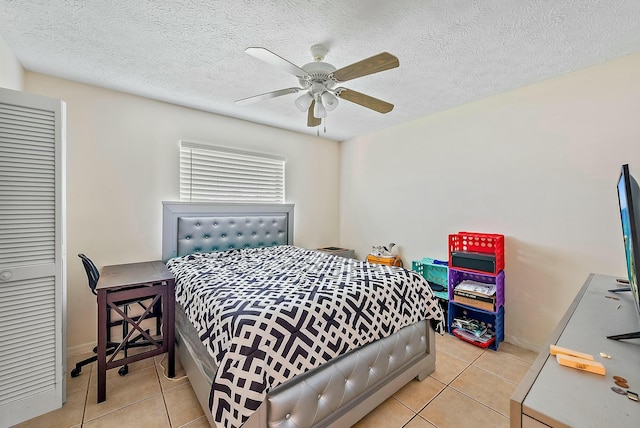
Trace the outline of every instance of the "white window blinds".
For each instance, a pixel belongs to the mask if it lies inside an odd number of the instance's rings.
[[[187,142],[182,141],[180,148],[180,201],[250,202],[285,203],[285,158],[280,156],[249,152],[235,149]]]

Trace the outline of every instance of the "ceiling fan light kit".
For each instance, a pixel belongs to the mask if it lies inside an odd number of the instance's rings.
[[[313,113],[314,117],[319,119],[323,118],[327,116],[327,112],[322,103],[318,101],[317,100],[314,106],[314,110]]]
[[[339,103],[338,99],[332,92],[326,91],[321,94],[321,97],[322,103],[326,110],[331,111],[332,111],[337,107]]]
[[[311,104],[314,100],[313,96],[308,92],[305,92],[305,93],[296,99],[295,104],[298,109],[302,112],[306,112],[309,108]]]
[[[331,64],[324,62],[324,58],[328,51],[324,45],[315,45],[310,49],[313,61],[299,67],[265,48],[259,47],[249,47],[244,52],[269,64],[277,67],[297,77],[301,87],[283,89],[237,100],[237,104],[247,104],[298,92],[306,91],[293,102],[299,110],[308,112],[307,126],[311,127],[320,126],[322,118],[327,117],[327,112],[335,110],[338,106],[340,98],[381,113],[389,113],[393,108],[393,104],[342,87],[334,89],[335,84],[394,68],[399,66],[399,59],[386,52],[374,56],[342,68],[338,69]]]

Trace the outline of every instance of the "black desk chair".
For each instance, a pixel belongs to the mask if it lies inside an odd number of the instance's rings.
[[[107,349],[106,354],[111,356],[122,343],[111,341],[111,328],[117,326],[122,326],[122,337],[125,338],[128,333],[128,324],[121,319],[111,320],[111,310],[107,310]],[[88,285],[93,294],[97,295],[96,288],[100,275],[99,270],[91,260],[83,254],[77,254],[82,261],[84,267],[88,278]],[[142,341],[143,336],[141,334],[124,343],[121,350],[124,352],[124,357],[127,357],[129,348],[150,346],[149,341]],[[76,377],[80,375],[83,366],[97,361],[97,355],[95,355],[77,363],[70,373],[71,377]],[[156,305],[152,309],[147,318],[156,318],[156,334],[159,334],[161,327],[161,309],[160,305]],[[136,302],[145,311],[147,308],[142,301],[136,300],[134,301],[128,301],[118,302],[118,306],[123,306],[123,311],[128,317],[129,305]],[[119,375],[124,377],[128,372],[128,365],[124,364],[118,371]],[[97,345],[93,350],[94,354],[97,354]],[[137,316],[131,318],[137,321]]]

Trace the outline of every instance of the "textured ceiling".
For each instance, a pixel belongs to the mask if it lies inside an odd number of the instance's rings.
[[[245,106],[235,105],[234,100],[297,85],[297,78],[244,53],[248,46],[263,46],[299,66],[311,61],[310,46],[323,42],[330,50],[324,60],[340,68],[386,50],[399,58],[401,67],[346,82],[343,86],[395,104],[394,111],[384,115],[343,100],[326,120],[326,133],[320,128],[321,137],[340,141],[612,59],[640,51],[640,0],[461,0],[343,1],[335,0],[223,1],[81,0],[71,1],[49,0],[16,1],[0,0],[0,33],[25,69],[313,135],[318,129],[306,127],[306,115],[294,107],[295,93]]]

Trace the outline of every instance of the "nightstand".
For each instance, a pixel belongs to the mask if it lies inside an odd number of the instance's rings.
[[[396,256],[386,257],[380,256],[376,256],[369,254],[366,261],[369,263],[380,264],[394,266],[399,267],[403,267],[403,263],[400,257]]]
[[[322,247],[324,248],[319,248],[316,250],[331,254],[346,258],[355,258],[355,254],[353,249],[342,248],[338,247]]]

